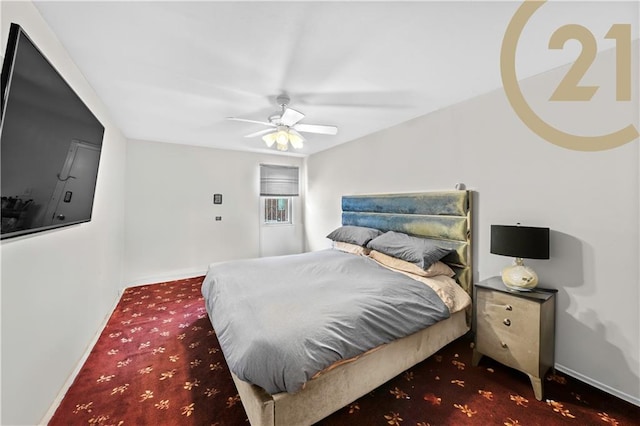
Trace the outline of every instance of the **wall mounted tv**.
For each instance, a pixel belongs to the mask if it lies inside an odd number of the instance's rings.
[[[104,130],[103,126],[30,39],[19,25],[11,24],[1,75],[0,146],[1,226],[1,239],[9,238],[90,221],[96,184]]]

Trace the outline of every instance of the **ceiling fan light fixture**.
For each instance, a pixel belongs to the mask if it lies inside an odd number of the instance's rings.
[[[229,120],[265,125],[270,128],[245,135],[247,138],[261,136],[268,148],[272,148],[275,144],[275,148],[281,151],[287,151],[290,143],[294,149],[302,149],[306,139],[298,132],[309,133],[314,133],[328,135],[336,135],[338,130],[336,126],[301,123],[300,122],[305,116],[302,112],[289,108],[288,105],[290,100],[287,95],[283,94],[275,99],[281,110],[270,115],[267,121],[262,121],[251,119],[228,117]]]
[[[303,147],[304,138],[297,132],[294,130],[290,130],[289,133],[289,141],[294,149],[302,149]]]
[[[276,142],[276,137],[277,133],[275,132],[264,135],[262,138],[265,143],[266,143],[267,147],[271,148]]]
[[[289,140],[289,135],[286,129],[282,129],[278,128],[280,129],[275,133],[276,141],[278,144],[282,144],[286,145]]]

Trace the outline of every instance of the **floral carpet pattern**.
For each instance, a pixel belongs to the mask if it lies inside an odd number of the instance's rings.
[[[191,425],[232,426],[249,424],[205,309],[200,287],[203,277],[188,279],[130,288],[126,290],[85,363],[48,425]],[[535,400],[528,377],[484,357],[478,367],[471,367],[471,345],[468,339],[460,338],[431,357],[318,423],[323,426],[370,425],[410,426],[445,425],[639,425],[640,408],[558,373],[547,375],[544,384],[545,398],[541,401]]]

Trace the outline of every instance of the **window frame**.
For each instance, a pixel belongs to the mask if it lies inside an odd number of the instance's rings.
[[[293,225],[293,196],[261,196],[262,202],[262,215],[261,213],[262,224],[265,226],[278,226]],[[267,204],[271,201],[276,201],[280,199],[284,199],[287,200],[287,206],[286,210],[287,220],[277,221],[279,220],[267,220]]]

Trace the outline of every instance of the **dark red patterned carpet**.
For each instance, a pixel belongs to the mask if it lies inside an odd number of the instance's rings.
[[[201,277],[127,289],[83,367],[52,418],[49,425],[215,425],[220,426],[249,425],[205,309],[200,290]],[[470,342],[463,337],[438,353],[319,423],[319,425],[389,425],[393,426],[458,425],[639,425],[640,408],[560,374],[550,375],[545,381],[545,401],[535,401],[527,376],[484,358],[479,367],[472,367]]]

